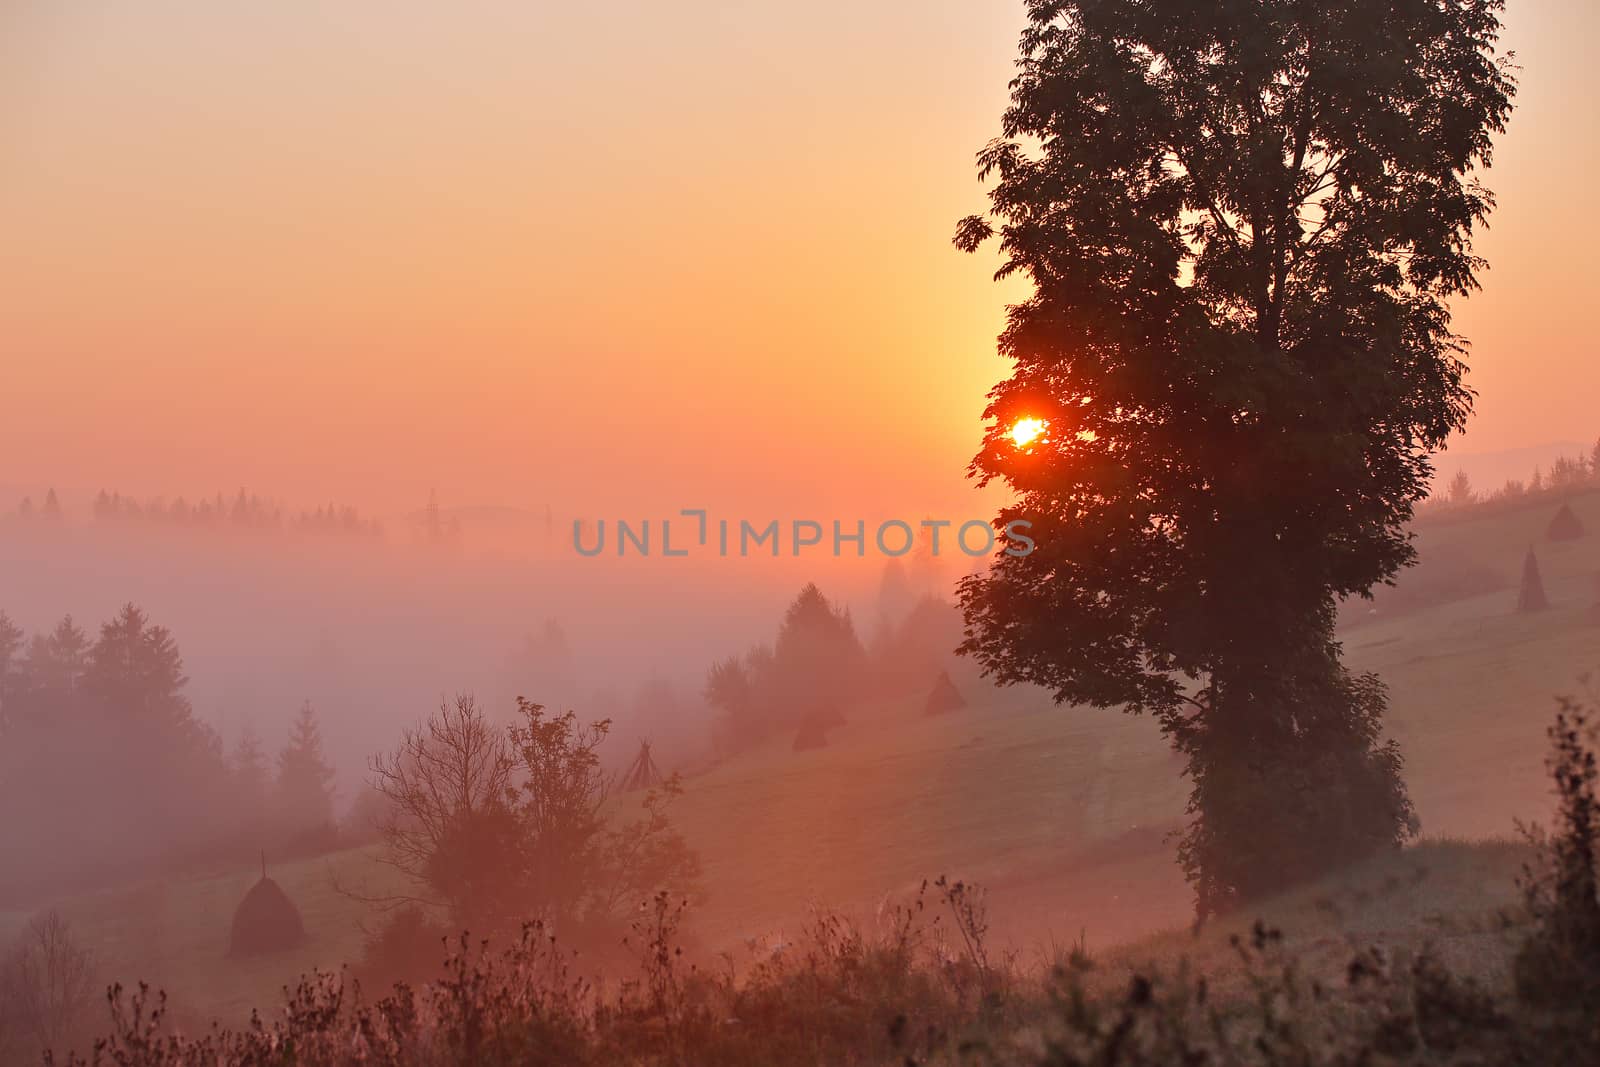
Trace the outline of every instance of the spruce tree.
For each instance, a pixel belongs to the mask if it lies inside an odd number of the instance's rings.
[[[164,742],[178,745],[196,741],[192,708],[182,691],[188,682],[177,643],[167,628],[152,624],[142,610],[129,602],[112,620],[102,625],[100,635],[88,653],[83,679],[85,691],[99,713],[136,730],[159,734]]]
[[[780,701],[780,714],[792,722],[819,711],[830,715],[841,712],[842,707],[858,696],[863,679],[865,655],[848,610],[835,607],[814,583],[807,583],[786,610],[773,647],[769,696]]]
[[[20,683],[19,673],[21,668],[19,657],[25,636],[22,630],[16,626],[4,611],[0,609],[0,739],[5,736],[13,710],[13,696]]]
[[[332,807],[334,770],[326,763],[316,714],[310,701],[306,700],[302,705],[292,727],[289,741],[279,754],[276,787],[279,815],[287,829],[295,831],[326,827],[332,824]]]
[[[264,750],[254,728],[248,722],[243,728],[228,761],[231,778],[240,811],[249,824],[258,824],[264,818],[270,794],[271,778]]]
[[[90,643],[85,633],[68,614],[47,634],[36,634],[30,641],[24,669],[24,693],[19,696],[31,713],[58,720],[73,715],[82,704],[85,676],[89,667]]]

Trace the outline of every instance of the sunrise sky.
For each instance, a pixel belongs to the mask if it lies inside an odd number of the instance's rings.
[[[247,487],[300,503],[335,497],[381,511],[417,505],[436,486],[444,500],[615,514],[684,506],[801,515],[959,512],[971,499],[962,473],[977,441],[984,392],[1006,372],[993,347],[1010,290],[989,281],[994,259],[962,256],[949,245],[955,219],[984,205],[971,156],[998,129],[1022,5],[953,0],[552,4],[105,2],[6,0],[0,25],[0,486],[117,487],[144,496]],[[1488,178],[1501,205],[1479,248],[1495,265],[1457,323],[1471,337],[1479,413],[1462,451],[1488,451],[1600,435],[1588,177],[1596,172],[1596,6],[1583,0],[1512,0],[1506,42],[1524,69],[1518,110]]]

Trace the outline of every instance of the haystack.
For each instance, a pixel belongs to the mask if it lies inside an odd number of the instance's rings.
[[[1585,531],[1582,523],[1566,502],[1560,508],[1547,526],[1546,535],[1547,540],[1554,542],[1575,540],[1583,537]]]
[[[1539,611],[1548,608],[1549,604],[1542,582],[1542,578],[1535,554],[1530,546],[1525,558],[1516,609],[1520,613]]]
[[[947,672],[941,670],[927,698],[924,711],[926,716],[937,716],[966,707],[966,702],[954,685]]]
[[[649,742],[641,740],[640,752],[633,763],[621,779],[620,788],[624,793],[651,788],[658,785],[663,781],[663,777],[652,759]]]
[[[247,957],[285,950],[300,944],[305,938],[303,923],[297,908],[280,886],[266,874],[265,861],[263,857],[261,878],[249,891],[236,909],[232,923],[229,957]]]
[[[826,747],[828,743],[826,735],[827,724],[822,716],[814,714],[803,720],[793,743],[793,750],[797,752]]]

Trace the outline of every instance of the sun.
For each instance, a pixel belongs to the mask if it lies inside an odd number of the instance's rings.
[[[1043,434],[1048,425],[1046,421],[1038,418],[1029,417],[1018,420],[1012,427],[1009,435],[1017,447],[1025,447],[1033,442]]]

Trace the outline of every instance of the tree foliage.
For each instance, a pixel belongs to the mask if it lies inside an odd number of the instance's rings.
[[[1546,763],[1558,799],[1557,820],[1552,833],[1536,826],[1523,828],[1536,852],[1520,880],[1526,908],[1533,925],[1515,960],[1514,975],[1519,993],[1526,999],[1546,1005],[1568,1005],[1582,1008],[1592,1020],[1600,1009],[1600,756],[1600,726],[1594,722],[1592,709],[1570,698],[1559,698],[1556,719],[1548,731],[1550,750]]]
[[[85,693],[100,713],[123,723],[163,732],[173,744],[192,740],[197,726],[189,701],[182,691],[188,682],[177,643],[168,629],[152,623],[141,609],[131,603],[124,606],[113,619],[102,625],[99,637],[86,656],[82,677]],[[64,634],[60,643],[67,649],[62,662],[72,663],[71,638]]]
[[[719,746],[731,750],[741,749],[780,729],[791,729],[810,716],[839,716],[862,697],[869,675],[869,662],[848,608],[833,604],[815,583],[805,584],[786,608],[773,643],[753,645],[743,656],[716,661],[709,670],[703,692],[707,703],[722,713],[716,727]]]
[[[20,627],[16,626],[4,611],[0,609],[0,743],[4,740],[8,730],[10,717],[14,712],[15,695],[21,681],[19,655],[24,645],[25,633]]]
[[[962,583],[968,651],[1001,681],[1044,684],[1060,699],[1153,712],[1189,760],[1196,820],[1184,847],[1206,911],[1300,871],[1298,863],[1274,873],[1272,858],[1321,824],[1309,802],[1300,820],[1280,803],[1295,790],[1370,781],[1377,792],[1365,823],[1352,814],[1328,860],[1357,843],[1399,839],[1413,826],[1393,748],[1377,741],[1382,688],[1346,674],[1331,632],[1338,599],[1367,592],[1414,558],[1405,527],[1427,487],[1430,454],[1465,423],[1473,399],[1463,381],[1465,341],[1450,330],[1449,300],[1473,289],[1482,264],[1470,242],[1493,202],[1476,178],[1509,114],[1514,75],[1495,51],[1502,0],[1220,0],[1143,4],[1086,0],[1032,0],[1002,135],[979,154],[980,175],[994,178],[990,213],[962,221],[955,242],[968,250],[997,234],[1004,259],[999,274],[1027,276],[1033,293],[1010,309],[1000,345],[1015,371],[991,393],[989,429],[971,472],[1010,483],[1019,497],[997,520],[1029,519],[1038,549]],[[1048,432],[1021,448],[1006,433],[1022,417],[1044,418]]]
[[[229,757],[229,768],[241,802],[247,810],[252,810],[264,815],[270,790],[270,777],[265,754],[258,735],[250,724],[246,722]]]
[[[382,902],[440,904],[454,922],[479,930],[505,928],[522,919],[585,925],[609,922],[623,904],[640,902],[662,886],[691,889],[700,869],[697,859],[671,825],[667,807],[682,790],[676,777],[646,794],[639,817],[614,823],[609,781],[599,758],[610,722],[581,723],[573,711],[552,715],[543,706],[518,698],[518,720],[504,731],[490,724],[471,696],[461,696],[442,706],[422,727],[406,732],[398,749],[374,759],[372,785],[388,802],[388,814],[378,825],[386,861],[410,878],[421,894]]]
[[[303,702],[292,727],[290,737],[278,756],[276,785],[278,815],[286,828],[296,832],[331,827],[333,816],[333,784],[335,772],[326,759],[315,709],[308,700]]]
[[[181,654],[173,635],[131,603],[102,625],[94,639],[69,616],[23,643],[16,625],[0,625],[0,729],[0,806],[48,813],[48,817],[12,820],[0,826],[0,851],[8,860],[0,874],[0,892],[94,880],[219,838],[235,814],[227,771],[216,733],[195,717],[185,693],[187,682]],[[74,848],[62,848],[60,833],[70,827]]]
[[[807,583],[786,610],[775,639],[768,692],[785,722],[794,722],[819,710],[835,711],[858,697],[865,657],[848,609],[834,606],[815,583]]]

